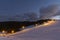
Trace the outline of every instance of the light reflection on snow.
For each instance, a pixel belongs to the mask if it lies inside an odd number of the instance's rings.
[[[55,23],[55,21],[53,20],[50,21],[46,22],[48,23],[44,22],[43,26],[47,26]]]

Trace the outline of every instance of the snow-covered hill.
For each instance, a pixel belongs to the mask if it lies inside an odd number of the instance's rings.
[[[57,22],[52,25],[45,26],[34,28],[33,28],[30,30],[23,33],[18,33],[12,36],[4,37],[0,37],[0,40],[60,40],[60,21],[55,21]]]

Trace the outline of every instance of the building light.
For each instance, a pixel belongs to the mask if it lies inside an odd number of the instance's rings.
[[[14,30],[12,30],[11,33],[14,33]]]
[[[4,29],[2,32],[3,33],[5,33]]]
[[[26,27],[22,26],[23,29]]]

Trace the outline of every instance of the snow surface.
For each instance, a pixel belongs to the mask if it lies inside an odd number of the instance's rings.
[[[0,37],[0,40],[60,40],[60,21],[55,21],[57,22],[51,25],[45,26],[34,28],[33,28],[30,30],[23,33],[20,33],[20,32],[14,35],[5,37]]]

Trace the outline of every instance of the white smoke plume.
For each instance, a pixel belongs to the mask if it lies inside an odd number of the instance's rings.
[[[55,15],[56,15],[60,14],[59,12],[58,14],[60,7],[59,9],[59,5],[57,5],[53,4],[55,5],[50,5],[46,7],[41,7],[40,10],[41,16],[40,14],[40,19],[48,19]]]

